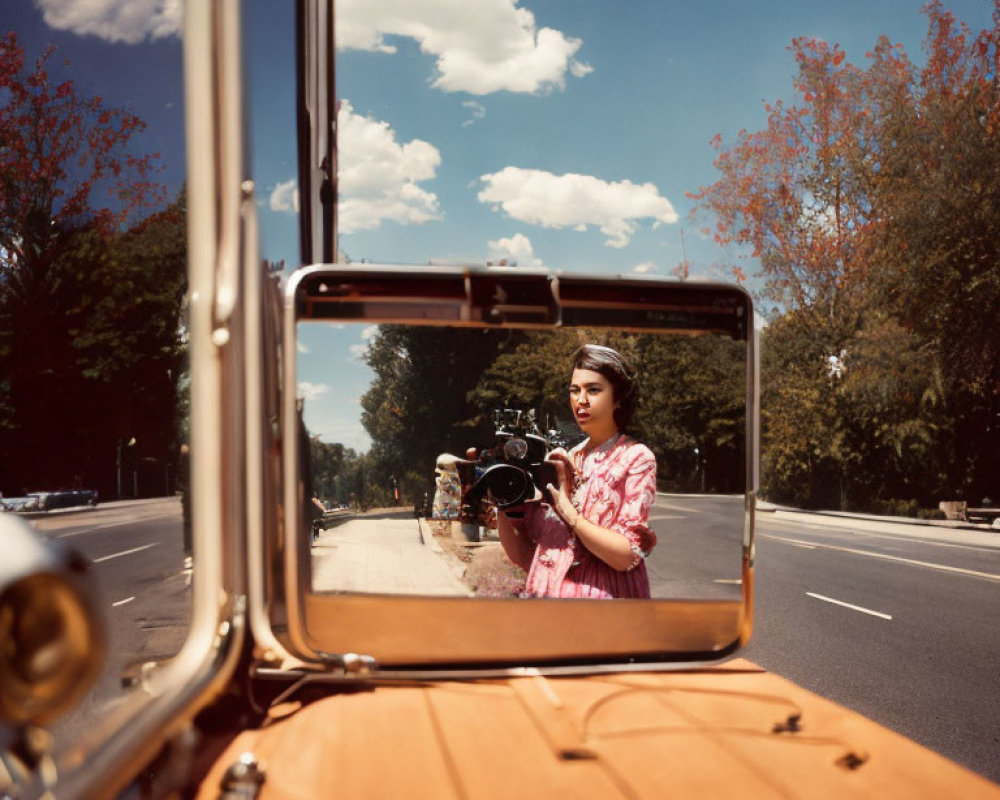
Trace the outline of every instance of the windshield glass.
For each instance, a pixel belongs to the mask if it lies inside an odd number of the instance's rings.
[[[190,617],[191,550],[184,519],[187,484],[187,345],[183,306],[186,283],[185,153],[179,5],[151,14],[117,14],[108,6],[19,2],[5,5],[0,53],[0,370],[0,500],[5,510],[23,515],[44,538],[72,547],[89,561],[100,588],[99,607],[107,615],[110,649],[95,689],[54,729],[56,752],[80,742],[124,703],[142,704],[144,665],[175,656],[186,639]]]

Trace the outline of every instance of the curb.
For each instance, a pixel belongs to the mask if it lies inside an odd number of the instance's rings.
[[[882,516],[852,512],[847,512],[824,510],[809,510],[758,502],[756,508],[756,512],[771,513],[779,512],[809,516],[822,516],[840,519],[853,519],[872,522],[922,526],[928,528],[938,529],[945,532],[949,530],[966,530],[984,532],[996,532],[999,530],[988,524],[971,523],[954,520],[930,520],[907,517]]]
[[[422,544],[429,547],[433,551],[439,554],[443,552],[439,544],[434,539],[433,535],[427,527],[426,517],[417,517],[419,536]]]

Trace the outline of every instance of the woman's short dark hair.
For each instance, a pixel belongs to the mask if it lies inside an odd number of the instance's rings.
[[[613,397],[618,406],[614,411],[614,419],[619,431],[624,431],[632,419],[638,403],[639,387],[632,368],[618,351],[602,345],[586,344],[577,350],[573,358],[573,368],[587,370],[599,373],[611,383],[613,390]]]

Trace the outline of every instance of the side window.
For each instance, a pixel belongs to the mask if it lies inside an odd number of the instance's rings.
[[[104,8],[67,13],[48,3],[14,3],[5,8],[5,32],[0,42],[0,270],[0,488],[4,509],[23,514],[42,535],[78,550],[98,576],[109,629],[109,654],[94,690],[53,730],[56,753],[79,740],[124,700],[136,695],[148,666],[177,654],[186,636],[190,617],[191,547],[185,532],[188,383],[184,297],[186,286],[186,204],[180,4],[168,4],[158,15],[113,15]]]

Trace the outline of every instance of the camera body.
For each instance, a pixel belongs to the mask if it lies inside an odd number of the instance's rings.
[[[483,519],[486,504],[506,509],[542,499],[545,486],[558,480],[555,465],[545,459],[553,449],[565,444],[558,432],[552,431],[543,434],[538,426],[534,410],[496,409],[494,413],[494,446],[481,451],[476,460],[458,460],[456,464],[462,485],[462,498],[460,518],[466,521],[478,521]]]

